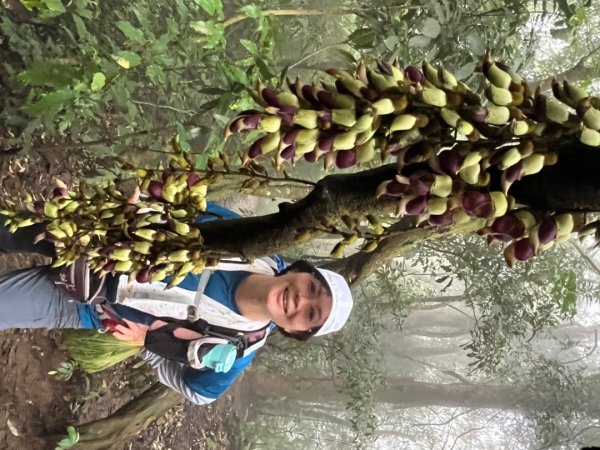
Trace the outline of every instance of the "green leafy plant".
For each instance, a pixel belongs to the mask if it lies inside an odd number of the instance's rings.
[[[67,426],[67,436],[58,442],[57,445],[56,450],[64,450],[72,448],[79,442],[80,437],[79,433],[74,426]]]
[[[75,372],[79,368],[79,364],[74,360],[69,361],[65,361],[61,363],[56,370],[50,371],[49,370],[48,375],[53,376],[64,381],[67,381],[71,379]]]

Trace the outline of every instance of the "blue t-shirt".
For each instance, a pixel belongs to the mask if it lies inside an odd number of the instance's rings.
[[[217,398],[226,391],[236,378],[246,367],[251,361],[255,354],[253,352],[245,357],[236,360],[231,369],[225,373],[218,373],[211,370],[197,370],[190,367],[185,368],[183,376],[185,382],[193,391],[206,398]],[[211,298],[227,307],[239,315],[240,311],[235,301],[235,294],[241,282],[252,273],[242,271],[215,271],[210,277],[204,292]],[[123,305],[113,304],[115,311],[123,318],[139,323],[151,324],[157,318],[152,315]],[[92,305],[78,304],[81,323],[84,328],[99,328],[101,324]],[[238,215],[218,205],[208,202],[207,212],[220,216],[224,219],[240,217]],[[197,291],[200,275],[190,274],[177,286],[186,290]],[[278,256],[273,257],[278,266],[278,272],[286,266]],[[199,216],[199,221],[219,220],[218,216]]]

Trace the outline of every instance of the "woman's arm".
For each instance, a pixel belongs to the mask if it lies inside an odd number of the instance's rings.
[[[216,373],[210,370],[199,371],[191,369],[187,366],[177,361],[170,360],[146,350],[142,354],[143,359],[147,361],[153,369],[159,381],[182,395],[194,404],[204,405],[212,402],[232,383],[234,379],[247,364],[239,365],[236,370],[234,363],[233,373]],[[153,322],[151,326],[134,322],[124,319],[125,324],[119,324],[114,327],[113,335],[118,339],[128,341],[143,346],[148,331],[158,329],[168,323],[158,320]],[[195,340],[202,336],[197,332],[183,328],[179,328],[174,331],[175,336],[184,340]],[[208,395],[202,395],[202,391]]]
[[[194,391],[184,380],[184,374],[186,366],[179,362],[166,359],[146,350],[142,354],[143,359],[152,367],[158,380],[163,384],[181,394],[188,400],[195,404],[200,405],[209,404],[217,398],[205,397]]]

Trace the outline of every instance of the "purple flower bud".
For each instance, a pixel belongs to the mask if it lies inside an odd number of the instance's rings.
[[[331,92],[324,90],[320,90],[317,94],[317,98],[320,103],[327,108],[331,109],[335,108],[333,101],[333,95]]]
[[[303,155],[305,160],[310,163],[314,163],[317,159],[317,152],[313,150],[314,151],[308,152]]]
[[[248,157],[252,159],[256,158],[257,157],[262,154],[261,148],[262,142],[264,138],[260,138],[253,142],[248,151]]]
[[[255,115],[259,114],[259,116],[262,112],[256,109],[250,109],[239,112],[237,115],[238,117]]]
[[[243,117],[238,117],[232,121],[229,125],[229,132],[234,133],[238,133],[242,130],[244,126]]]
[[[66,197],[69,195],[69,191],[67,188],[61,187],[55,187],[52,192],[52,196],[55,197]]]
[[[36,214],[44,214],[44,206],[45,202],[41,200],[38,200],[33,203],[33,207]]]
[[[297,108],[290,106],[284,106],[277,111],[277,114],[281,117],[282,121],[283,124],[287,126],[293,126],[293,119],[295,114],[297,110]]]
[[[296,153],[296,149],[294,145],[289,145],[282,150],[280,154],[280,157],[285,160],[288,160],[294,157]]]
[[[286,132],[283,136],[282,140],[283,144],[287,145],[291,145],[295,143],[296,137],[297,135],[300,130],[299,128],[295,128]]]
[[[163,183],[160,182],[155,180],[152,180],[149,184],[148,188],[148,192],[153,198],[158,199],[162,199],[163,187],[164,187]]]
[[[505,179],[510,183],[512,183],[521,179],[523,171],[523,164],[521,160],[517,163],[510,167],[506,170],[505,171]]]
[[[409,177],[410,183],[410,191],[415,194],[421,196],[428,194],[430,191],[431,185],[433,184],[434,178],[433,174],[427,172],[421,171],[417,172]]]
[[[314,93],[315,89],[312,85],[304,85],[301,90],[303,98],[315,105],[319,103],[319,102],[317,98]]]
[[[528,238],[524,238],[515,242],[514,251],[515,258],[519,261],[526,261],[533,257],[535,253],[533,245]]]
[[[404,72],[406,76],[411,82],[416,83],[420,83],[424,78],[422,71],[418,68],[414,66],[408,66],[405,70]]]
[[[516,217],[510,214],[508,214],[503,216],[496,218],[492,224],[490,229],[495,239],[506,242],[516,239],[522,236],[525,231],[525,227],[522,221]]]
[[[336,166],[341,169],[347,168],[352,166],[356,164],[356,150],[341,150],[336,152]]]
[[[242,121],[244,126],[242,131],[248,130],[252,130],[256,129],[260,120],[261,116],[260,114],[254,114],[256,115],[246,116],[241,118]]]
[[[329,136],[325,136],[320,138],[318,142],[318,149],[323,152],[328,152],[332,149],[335,138],[334,134]]]
[[[556,238],[558,230],[556,223],[553,217],[545,217],[540,224],[538,232],[538,236],[540,244],[546,244],[552,241]]]
[[[410,215],[416,215],[420,214],[424,212],[427,206],[427,196],[419,196],[407,202],[406,207],[406,213]]]
[[[473,217],[484,218],[489,217],[493,212],[493,205],[490,194],[476,191],[468,191],[463,194],[462,201],[462,206],[465,212]]]
[[[337,79],[335,83],[336,88],[339,93],[347,95],[353,95],[351,91],[346,88],[341,80]]]
[[[403,196],[406,191],[408,186],[406,184],[402,184],[395,180],[393,180],[388,184],[386,186],[386,194],[392,196]]]
[[[195,172],[192,172],[188,175],[187,180],[187,186],[189,187],[193,186],[198,183],[201,179],[200,175]]]
[[[489,70],[493,63],[493,61],[488,59],[485,59],[482,64],[482,73],[487,76]]]
[[[434,225],[441,226],[448,226],[452,225],[453,221],[453,215],[452,211],[448,210],[446,212],[441,215],[431,215],[429,218],[429,222]]]
[[[457,174],[465,158],[455,152],[451,150],[447,150],[442,152],[438,155],[438,159],[440,168],[445,174],[453,176]]]
[[[139,283],[145,283],[149,282],[153,271],[153,269],[149,267],[147,267],[142,269],[137,273],[136,277],[136,281]]]
[[[261,89],[263,90],[260,92],[262,97],[266,103],[270,105],[275,107],[279,107],[280,106],[279,102],[277,98],[277,92],[275,89],[266,87],[268,88]]]

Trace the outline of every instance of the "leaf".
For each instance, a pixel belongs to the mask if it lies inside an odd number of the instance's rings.
[[[20,73],[17,78],[28,86],[49,86],[57,89],[61,89],[66,87],[77,79],[80,75],[79,70],[71,65],[66,64],[48,63],[34,63],[30,68]]]
[[[64,6],[61,1],[62,0],[43,0],[43,3],[46,9],[50,11],[58,13],[62,13],[66,12],[66,10]]]
[[[203,44],[203,48],[210,49],[218,47],[222,47],[226,44],[226,40],[224,32],[224,26],[222,23],[218,23],[214,21],[194,21],[190,23],[190,27],[195,31],[207,37],[206,38]]]
[[[439,3],[436,2],[434,5],[434,11],[436,15],[439,22],[441,23],[445,23],[447,19],[446,20],[446,15],[443,7],[444,6]]]
[[[223,17],[223,6],[221,0],[195,0],[195,3],[199,5],[203,9],[211,16],[215,16],[220,19],[224,18]]]
[[[32,104],[25,107],[25,111],[34,117],[40,117],[44,116],[49,117],[53,117],[65,108],[65,107],[73,101],[73,93],[68,90],[61,90],[46,94],[40,99]]]
[[[481,34],[472,32],[466,36],[467,43],[474,55],[481,56],[485,54],[486,50],[486,45]]]
[[[224,63],[221,67],[223,72],[228,79],[233,82],[244,86],[248,86],[248,79],[246,74],[243,70],[236,66],[229,64]]]
[[[98,72],[94,74],[94,75],[90,86],[92,91],[96,92],[100,90],[104,87],[106,82],[106,78],[104,74],[102,72]]]
[[[257,44],[253,41],[245,39],[240,39],[239,41],[251,54],[255,54],[258,52],[258,48]]]
[[[110,56],[114,59],[117,64],[125,69],[129,69],[138,66],[141,62],[141,57],[137,54],[133,52],[129,51],[121,51],[116,54]]]
[[[69,437],[74,443],[78,442],[79,438],[79,434],[77,430],[72,426],[68,426],[67,428],[67,432]]]
[[[472,62],[467,63],[460,68],[454,72],[455,77],[460,80],[465,79],[474,73],[477,64],[474,61]]]
[[[61,450],[70,448],[74,445],[73,444],[69,438],[64,438],[57,443],[57,448]]]
[[[144,34],[142,30],[133,26],[129,21],[119,21],[115,24],[127,38],[132,41],[139,44],[144,44],[146,40]]]
[[[240,13],[248,17],[256,19],[260,19],[263,17],[262,14],[262,10],[258,5],[254,4],[250,4],[242,7],[239,10]]]
[[[386,48],[387,49],[391,51],[395,49],[396,47],[400,42],[399,37],[396,35],[392,35],[388,37],[383,42]]]
[[[361,28],[356,30],[348,36],[347,40],[353,44],[357,49],[366,49],[374,47],[374,42],[377,35],[375,31],[369,28]]]
[[[408,42],[408,46],[414,48],[425,48],[430,46],[432,42],[432,41],[429,37],[422,35],[417,35],[412,37],[411,37]]]
[[[197,91],[204,94],[213,95],[222,95],[230,91],[224,89],[213,87],[205,87],[207,88],[202,88]]]
[[[204,103],[197,109],[198,114],[199,113],[208,111],[220,105],[222,96],[214,99]]]
[[[355,65],[357,61],[354,55],[351,53],[347,51],[342,49],[336,48],[335,51],[345,58],[350,64]]]
[[[156,64],[152,64],[147,67],[146,71],[146,75],[154,85],[162,85],[166,83],[167,79],[165,74],[162,68]]]
[[[422,34],[432,39],[438,37],[441,31],[441,26],[439,22],[435,19],[431,18],[426,18],[423,22],[419,28]]]
[[[177,130],[177,134],[175,138],[175,142],[179,145],[180,149],[184,152],[189,152],[191,148],[191,147],[187,141],[187,134],[185,128],[181,123],[177,123],[176,126]]]
[[[568,0],[556,0],[556,3],[565,16],[566,20],[570,19],[573,14],[572,6],[566,1]]]
[[[264,80],[268,80],[275,76],[275,74],[270,70],[268,66],[264,61],[263,59],[257,57],[256,61],[256,65],[260,73],[260,75]]]
[[[84,22],[81,17],[77,14],[73,13],[72,16],[73,22],[74,22],[77,33],[80,39],[86,39],[90,35],[89,34],[86,27]]]

